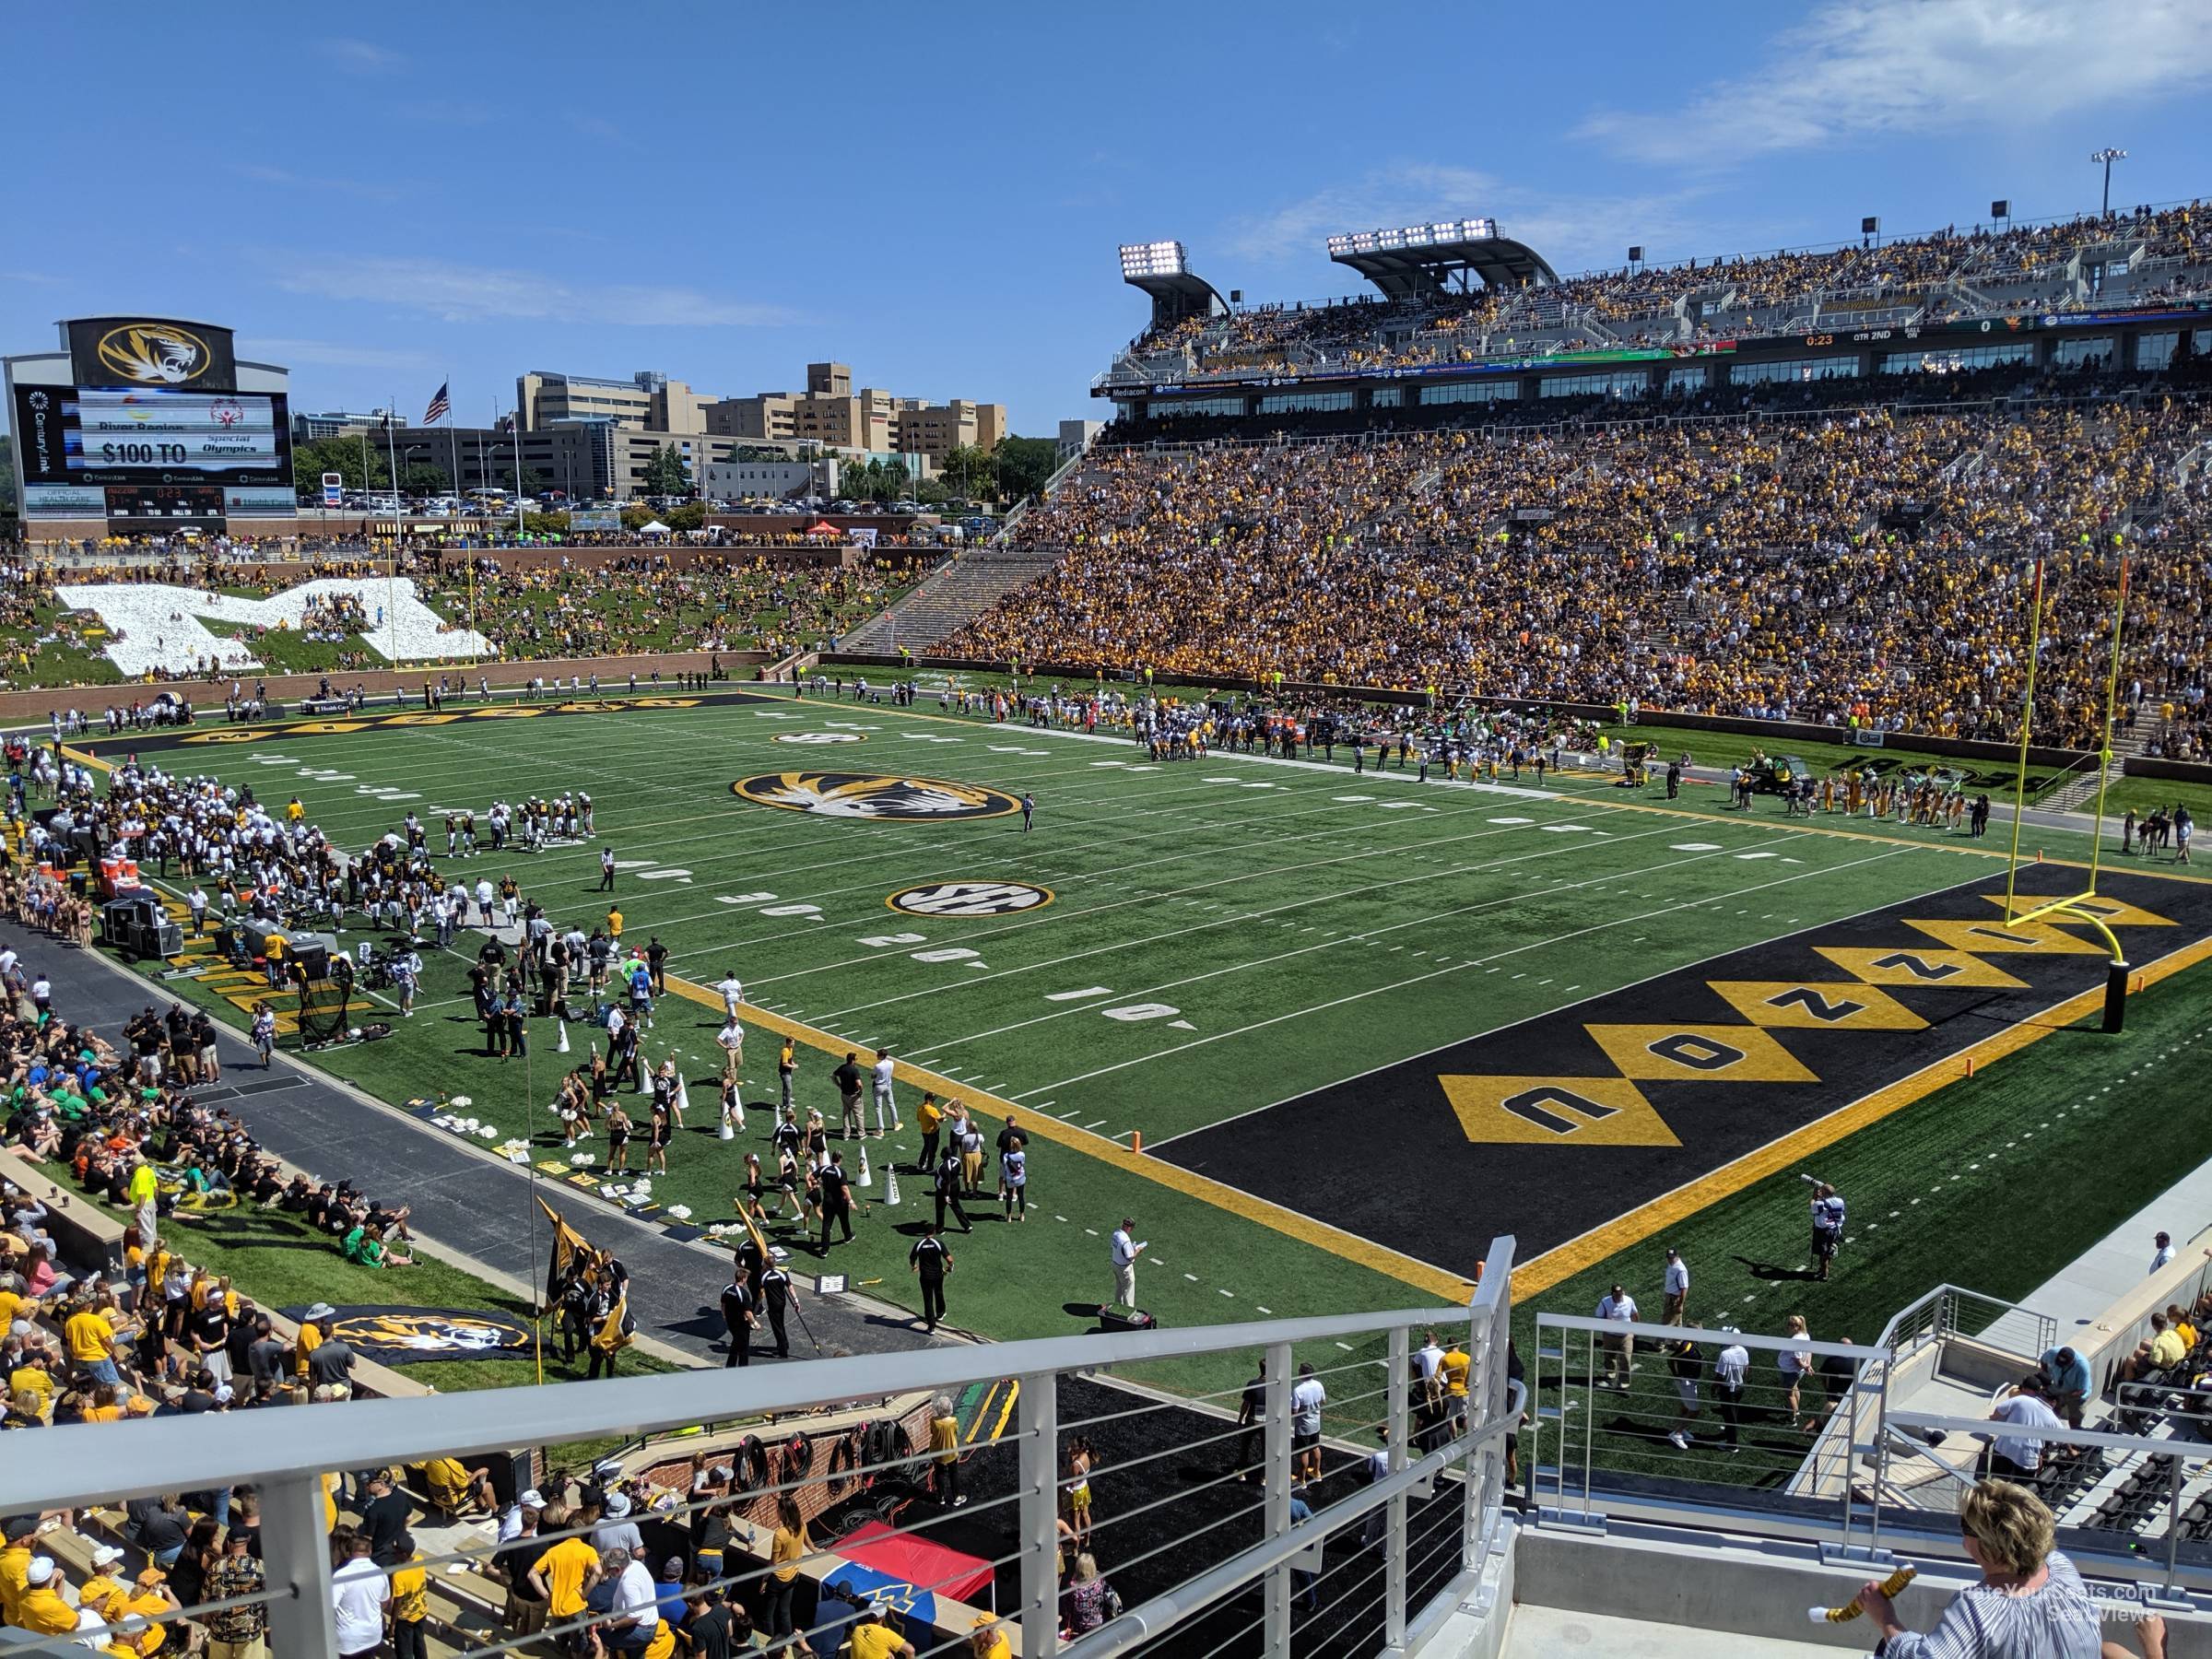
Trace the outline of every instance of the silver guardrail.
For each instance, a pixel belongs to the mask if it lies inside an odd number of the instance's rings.
[[[893,1533],[922,1533],[957,1510],[964,1524],[986,1514],[1008,1546],[985,1564],[1019,1585],[994,1604],[1023,1659],[1123,1654],[1173,1630],[1224,1653],[1288,1656],[1294,1629],[1331,1629],[1363,1650],[1414,1654],[1452,1613],[1487,1606],[1482,1570],[1510,1539],[1505,1462],[1525,1394],[1508,1376],[1513,1241],[1495,1241],[1468,1305],[1089,1335],[394,1400],[365,1400],[58,1429],[8,1436],[0,1502],[10,1513],[74,1513],[141,1497],[255,1487],[263,1559],[268,1648],[287,1659],[332,1659],[336,1653],[324,1477],[603,1437],[624,1439],[919,1391],[936,1396],[940,1417],[969,1385],[1015,1385],[1013,1417],[986,1445],[995,1479],[968,1502],[935,1443],[846,1470],[896,1480],[911,1496]],[[448,1626],[440,1640],[479,1659],[610,1623],[633,1604],[550,1618],[541,1634]],[[1265,1359],[1252,1382],[1192,1395],[1149,1381],[1148,1367],[1230,1353]],[[774,1565],[736,1537],[707,1590],[775,1594]],[[1069,1594],[1096,1555],[1102,1578],[1121,1571],[1151,1587],[1107,1618],[1085,1621],[1097,1597]],[[672,1524],[730,1501],[664,1486],[641,1519]],[[415,1560],[432,1583],[485,1565],[488,1538]],[[923,1655],[968,1652],[971,1630],[914,1626],[906,1634]],[[745,1489],[749,1502],[820,1482],[772,1478]],[[205,1604],[154,1615],[154,1624],[220,1610]],[[1089,1492],[1117,1492],[1130,1502],[1094,1512]],[[1455,1387],[1428,1382],[1447,1357]],[[1071,1543],[1070,1491],[1085,1488]],[[539,1533],[544,1547],[593,1529]],[[62,1638],[20,1652],[76,1651]],[[1257,1612],[1237,1599],[1256,1586]],[[928,1585],[899,1586],[916,1603]]]

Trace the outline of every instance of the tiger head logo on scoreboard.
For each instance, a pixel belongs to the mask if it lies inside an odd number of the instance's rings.
[[[214,359],[206,343],[191,331],[171,324],[132,323],[111,328],[100,336],[95,349],[101,364],[123,382],[155,385],[185,385],[204,376]]]

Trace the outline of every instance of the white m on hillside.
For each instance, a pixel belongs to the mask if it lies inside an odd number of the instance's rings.
[[[252,670],[261,665],[248,641],[208,628],[300,628],[310,608],[352,599],[369,621],[360,637],[388,661],[469,660],[492,654],[489,643],[473,630],[449,625],[422,602],[411,579],[317,579],[261,600],[218,595],[203,589],[163,584],[88,583],[59,587],[60,601],[69,608],[96,614],[111,636],[105,653],[129,677],[154,671],[186,671],[208,658],[230,671]]]

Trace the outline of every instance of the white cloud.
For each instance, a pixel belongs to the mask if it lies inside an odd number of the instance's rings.
[[[236,165],[232,170],[238,176],[253,182],[278,187],[302,189],[322,193],[333,193],[381,200],[394,200],[399,193],[395,185],[335,177],[299,173],[290,170],[267,164],[251,163]]]
[[[348,73],[371,76],[388,74],[400,68],[406,63],[403,54],[385,47],[356,38],[337,37],[318,41],[316,49],[321,54]]]
[[[1274,263],[1324,257],[1328,235],[1466,216],[1494,217],[1501,234],[1528,243],[1561,274],[1621,264],[1627,245],[1699,249],[1727,232],[1690,211],[1708,188],[1692,184],[1666,192],[1570,197],[1512,185],[1479,170],[1438,163],[1400,162],[1324,189],[1265,213],[1231,221],[1225,229],[1218,251],[1240,259]],[[1347,288],[1361,286],[1348,272],[1343,275]],[[1194,254],[1202,271],[1207,248]]]
[[[641,326],[773,326],[799,321],[797,314],[784,308],[676,287],[625,285],[582,287],[535,272],[467,265],[427,257],[331,256],[286,259],[276,273],[277,285],[290,291],[334,300],[384,303],[457,324],[511,320]]]
[[[2212,6],[2200,0],[2142,0],[2123,9],[2078,4],[2077,0],[1837,0],[1776,37],[1760,68],[1741,77],[1712,83],[1677,109],[1657,113],[1600,111],[1575,131],[1625,155],[1654,163],[1720,168],[1759,153],[1978,125],[2006,127],[2136,100],[2161,97],[2212,79]]]
[[[418,350],[360,346],[322,340],[257,336],[241,336],[237,354],[250,360],[273,361],[284,366],[309,365],[346,368],[418,370],[429,367],[429,355]]]

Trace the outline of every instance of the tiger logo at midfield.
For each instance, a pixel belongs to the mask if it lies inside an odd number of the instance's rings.
[[[754,804],[828,817],[913,822],[962,820],[1003,816],[1019,811],[1019,799],[996,789],[941,780],[835,771],[796,771],[756,775],[735,782],[732,792]]]

